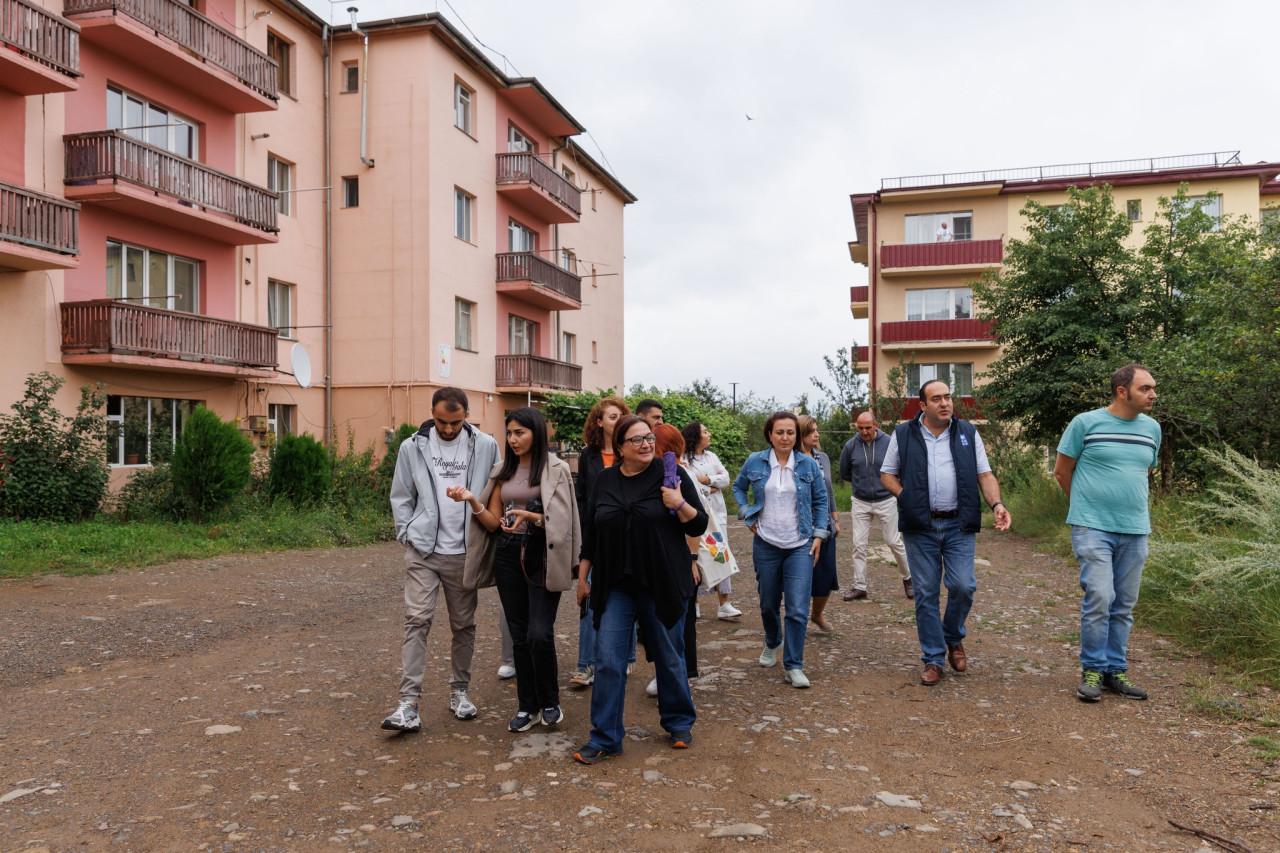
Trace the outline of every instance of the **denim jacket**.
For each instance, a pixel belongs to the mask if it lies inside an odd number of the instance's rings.
[[[795,476],[798,516],[801,537],[825,539],[829,536],[829,511],[827,489],[821,469],[813,457],[793,452],[795,459]],[[763,508],[765,487],[771,473],[769,457],[770,449],[751,454],[746,460],[732,486],[733,493],[738,506],[738,519],[749,525],[754,523]],[[749,489],[752,499],[747,498]]]

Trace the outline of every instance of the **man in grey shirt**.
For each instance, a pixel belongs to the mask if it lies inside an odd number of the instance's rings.
[[[872,412],[863,412],[856,420],[857,435],[845,444],[839,460],[839,476],[852,485],[852,501],[851,522],[854,578],[852,588],[842,597],[847,601],[867,599],[867,561],[868,543],[873,519],[877,522],[880,533],[896,561],[906,597],[913,600],[914,593],[907,557],[898,527],[897,501],[881,481],[881,467],[891,439],[881,430]]]

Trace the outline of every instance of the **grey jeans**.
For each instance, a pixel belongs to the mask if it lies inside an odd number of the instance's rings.
[[[439,594],[443,588],[452,636],[451,653],[452,674],[450,684],[453,689],[465,689],[469,686],[475,638],[475,617],[478,595],[476,590],[464,588],[463,571],[465,555],[448,555],[434,554],[424,557],[412,547],[406,547],[404,559],[406,568],[404,637],[401,650],[403,674],[400,689],[400,698],[416,702],[421,695],[426,666],[426,648]]]

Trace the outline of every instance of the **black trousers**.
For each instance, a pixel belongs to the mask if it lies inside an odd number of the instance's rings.
[[[544,552],[545,547],[543,537],[530,537],[524,552],[522,568],[520,536],[504,540],[500,538],[496,551],[494,567],[495,580],[513,642],[513,647],[519,710],[532,714],[542,709],[559,706],[558,666],[554,638],[554,625],[562,592],[552,592],[545,589]]]

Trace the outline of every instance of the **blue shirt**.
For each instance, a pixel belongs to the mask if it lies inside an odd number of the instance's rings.
[[[1070,487],[1070,506],[1066,523],[1114,533],[1145,535],[1150,533],[1148,502],[1148,469],[1157,465],[1162,430],[1154,419],[1142,413],[1132,420],[1119,417],[1102,408],[1078,415],[1070,422],[1057,447],[1057,452],[1077,460]]]
[[[954,462],[951,451],[949,430],[944,430],[940,436],[935,436],[927,426],[921,424],[921,431],[928,453],[927,469],[930,495],[930,510],[938,512],[948,512],[958,509],[958,495]],[[880,471],[897,477],[900,473],[901,462],[895,434],[892,434]],[[978,474],[989,473],[991,469],[981,437],[975,431],[975,454]]]

